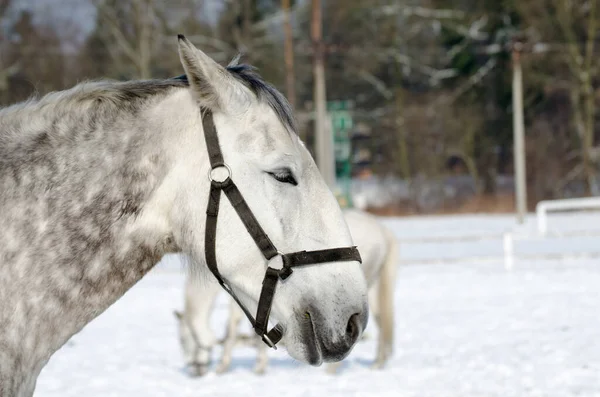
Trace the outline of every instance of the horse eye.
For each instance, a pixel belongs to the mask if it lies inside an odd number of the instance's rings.
[[[282,183],[287,183],[296,186],[298,185],[298,183],[294,177],[290,170],[286,169],[283,170],[275,172],[269,172],[267,173],[273,177],[273,178]]]

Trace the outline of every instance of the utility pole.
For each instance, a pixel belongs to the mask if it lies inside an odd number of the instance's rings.
[[[527,210],[527,195],[526,186],[525,163],[524,123],[523,108],[522,73],[520,58],[523,48],[523,44],[518,41],[514,41],[512,47],[513,78],[512,89],[513,108],[514,150],[515,189],[516,199],[517,221],[521,225],[524,221]]]
[[[326,110],[326,95],[324,61],[324,48],[322,40],[322,19],[321,0],[312,0],[311,34],[314,48],[313,56],[314,80],[314,95],[315,125],[317,165],[325,181],[332,191],[335,187],[335,161],[333,147],[333,140]]]
[[[290,18],[290,0],[282,0],[282,8],[284,12],[284,32],[285,36],[284,45],[284,53],[286,73],[286,90],[287,98],[293,109],[295,109],[295,101],[296,97],[295,90],[294,57],[293,48],[293,36]]]

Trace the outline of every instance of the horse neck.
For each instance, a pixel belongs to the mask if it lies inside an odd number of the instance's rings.
[[[135,118],[90,132],[98,135],[93,142],[53,147],[52,153],[45,153],[44,162],[19,168],[18,183],[0,173],[0,211],[3,215],[3,227],[0,231],[0,264],[2,269],[0,282],[0,396],[28,395],[37,375],[53,353],[88,323],[104,311],[139,280],[168,252],[177,252],[168,216],[173,187],[173,159],[189,148],[175,145],[185,142],[186,138],[172,139],[163,135],[177,133],[167,129],[157,118],[169,111],[168,106],[182,113],[182,100],[167,97],[160,104]]]

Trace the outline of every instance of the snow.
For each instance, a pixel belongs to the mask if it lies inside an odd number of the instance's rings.
[[[401,247],[403,261],[399,271],[396,294],[396,351],[384,370],[368,369],[375,354],[376,329],[372,321],[367,329],[369,338],[357,345],[337,376],[326,375],[323,367],[315,368],[293,361],[282,349],[268,352],[271,359],[266,376],[253,374],[254,356],[252,348],[237,348],[232,371],[223,375],[210,374],[202,378],[189,378],[184,371],[172,310],[182,308],[184,277],[175,258],[169,258],[55,354],[39,378],[35,395],[40,397],[97,396],[235,396],[239,395],[330,396],[482,397],[539,396],[549,397],[600,397],[600,345],[597,338],[600,327],[600,267],[596,261],[579,259],[517,260],[513,271],[505,271],[501,259],[501,241],[434,244],[407,243]],[[386,218],[382,220],[401,238],[438,235],[493,234],[515,229],[513,216],[450,216],[442,217]],[[597,237],[590,239],[538,239],[533,245],[528,241],[520,241],[516,251],[541,252],[573,252],[597,249]],[[599,214],[551,216],[550,227],[558,231],[600,228]],[[410,258],[447,257],[449,251],[456,258],[484,255],[499,259],[478,263],[460,263],[425,265],[410,264]],[[214,330],[223,335],[227,304],[222,294],[214,314]],[[534,222],[530,217],[527,224],[518,228],[519,233],[534,232]]]

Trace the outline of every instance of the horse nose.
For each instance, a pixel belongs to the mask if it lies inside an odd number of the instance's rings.
[[[326,333],[319,335],[320,345],[323,355],[324,361],[329,362],[341,360],[347,356],[356,344],[367,324],[368,316],[368,307],[363,310],[358,311],[347,317],[346,321],[338,323],[338,328],[331,329],[330,333]]]

